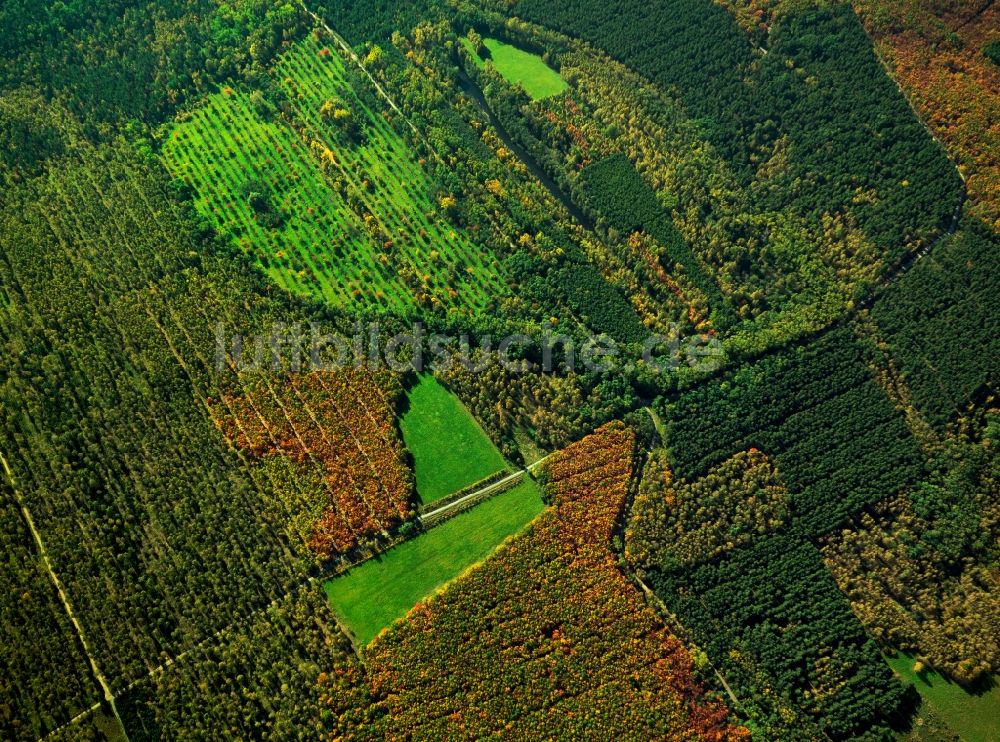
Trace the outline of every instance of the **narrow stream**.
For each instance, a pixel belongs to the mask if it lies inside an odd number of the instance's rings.
[[[484,113],[506,148],[512,151],[531,173],[550,193],[558,201],[562,204],[577,222],[589,231],[594,231],[594,223],[562,190],[545,172],[528,152],[513,140],[507,131],[491,110],[482,91],[464,70],[459,69],[459,85],[463,92],[472,99],[480,110]]]

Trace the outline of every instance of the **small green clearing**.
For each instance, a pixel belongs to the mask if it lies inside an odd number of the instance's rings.
[[[517,428],[514,432],[514,438],[523,459],[524,466],[531,466],[547,456],[549,453],[539,446],[532,438],[528,431],[523,428]]]
[[[460,401],[430,375],[422,375],[417,383],[408,393],[409,408],[402,418],[401,426],[405,444],[413,456],[417,493],[423,504],[431,503],[504,469],[507,465],[499,451]]]
[[[887,662],[902,680],[913,684],[923,700],[922,710],[928,707],[937,719],[946,725],[965,742],[990,742],[1000,739],[1000,685],[995,685],[979,695],[971,694],[962,687],[930,669],[918,674],[913,671],[915,658],[899,652],[895,657],[886,657]]]
[[[569,87],[566,81],[539,56],[498,40],[487,38],[483,41],[490,54],[490,60],[498,72],[512,84],[521,84],[528,95],[536,101],[561,93]],[[468,40],[463,38],[464,44],[481,68],[485,63]]]
[[[350,628],[359,644],[366,645],[384,628],[407,613],[413,605],[491,554],[504,539],[518,532],[544,509],[539,490],[533,479],[526,479],[512,489],[500,494],[363,564],[347,573],[325,583],[325,590],[335,610]]]

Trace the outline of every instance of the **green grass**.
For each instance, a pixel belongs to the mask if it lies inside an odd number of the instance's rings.
[[[991,742],[1000,739],[1000,684],[979,695],[973,695],[957,684],[932,671],[928,671],[918,674],[913,671],[914,658],[899,652],[895,657],[886,657],[886,661],[904,681],[913,683],[924,702],[923,708],[929,706],[935,717],[946,725],[965,742]]]
[[[536,101],[561,93],[569,87],[566,81],[539,56],[498,40],[486,38],[484,44],[490,53],[490,58],[496,70],[506,79],[513,84],[520,83],[528,95]],[[485,65],[467,39],[463,39],[463,43],[480,66]]]
[[[311,36],[293,46],[276,61],[270,76],[284,95],[294,127],[267,100],[252,102],[249,91],[230,88],[207,96],[199,108],[180,114],[163,143],[162,156],[168,171],[193,189],[196,209],[214,226],[229,235],[242,249],[254,255],[275,282],[295,294],[311,296],[340,307],[394,311],[438,305],[482,311],[506,286],[494,256],[449,221],[434,195],[437,189],[402,136],[355,92],[345,60]],[[250,206],[244,190],[249,182],[261,187],[278,219],[263,218]],[[320,113],[325,103],[349,111],[361,135],[357,136]]]
[[[498,495],[367,562],[325,584],[327,594],[335,610],[351,630],[359,644],[366,645],[382,630],[407,613],[413,605],[491,554],[504,539],[518,532],[544,509],[538,488],[533,480],[526,479],[513,489]]]
[[[409,406],[401,421],[404,442],[413,457],[417,493],[423,504],[434,502],[507,467],[501,454],[459,400],[429,375],[423,375],[408,394]]]
[[[530,466],[547,456],[549,453],[539,446],[531,437],[527,430],[519,427],[514,432],[514,436],[515,442],[526,466]]]

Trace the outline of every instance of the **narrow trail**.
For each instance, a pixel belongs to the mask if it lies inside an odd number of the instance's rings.
[[[649,602],[655,606],[663,619],[675,636],[682,637],[686,634],[679,620],[653,590],[637,575],[631,575]],[[720,683],[732,702],[734,707],[742,708],[742,704],[724,677],[715,665],[709,661],[711,667]],[[688,638],[688,645],[693,646],[698,646]]]
[[[952,155],[945,143],[941,141],[922,115],[913,101],[898,79],[888,60],[881,54],[876,40],[862,24],[862,28],[876,57],[886,75],[896,86],[900,94],[906,102],[912,114],[942,151],[957,173],[961,182],[961,188],[955,210],[950,223],[943,233],[935,239],[930,241],[917,251],[904,257],[896,267],[882,278],[881,285],[883,289],[894,283],[944,240],[954,235],[961,223],[968,197],[968,189],[966,177],[957,161]],[[878,292],[873,292],[866,299],[859,303],[848,315],[856,315],[858,310],[870,308],[878,297]]]
[[[988,0],[980,9],[964,20],[951,31],[957,32],[976,21],[993,7],[995,0]]]
[[[499,480],[491,483],[445,505],[420,515],[417,519],[422,522],[426,519],[431,520],[436,516],[455,509],[465,502],[488,494],[515,480],[520,479],[529,474],[534,469],[559,452],[554,452],[522,469],[518,470]]]
[[[127,741],[127,732],[115,705],[116,700],[142,683],[180,662],[188,656],[217,641],[224,635],[253,620],[260,615],[270,610],[283,601],[294,596],[303,590],[319,583],[324,579],[325,575],[321,574],[308,577],[293,586],[284,593],[267,604],[248,614],[235,619],[224,627],[205,637],[192,646],[173,656],[123,686],[114,694],[103,676],[98,677],[105,694],[105,701],[109,703]],[[60,731],[81,721],[99,708],[102,704],[98,703],[46,734],[39,742],[43,742]],[[88,657],[96,674],[96,665],[88,650]],[[334,618],[342,631],[345,629],[337,617]]]
[[[115,697],[106,678],[100,669],[94,657],[82,627],[74,612],[63,585],[54,570],[46,548],[32,516],[17,488],[14,476],[4,455],[0,452],[0,461],[18,506],[33,538],[40,558],[69,619],[72,624],[89,663],[93,676],[103,691],[104,701],[108,703],[127,740],[127,736],[115,703]],[[99,707],[100,703],[76,716],[69,723],[81,718]]]
[[[415,126],[398,106],[394,100],[368,70],[353,49],[342,36],[333,29],[317,14],[308,7],[303,1],[300,5],[310,17],[332,37],[343,52],[358,68],[367,78],[381,98],[383,98],[392,109],[410,128],[414,134],[423,144],[440,165],[445,166],[444,162],[420,130]]]

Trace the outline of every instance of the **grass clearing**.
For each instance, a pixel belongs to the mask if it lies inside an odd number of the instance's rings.
[[[922,710],[928,706],[936,718],[947,726],[965,742],[991,742],[1000,739],[1000,684],[996,684],[991,688],[978,695],[971,694],[961,686],[930,670],[916,674],[913,669],[915,658],[899,652],[895,657],[885,657],[888,664],[901,679],[914,685],[923,700]]]
[[[430,375],[422,375],[417,384],[408,392],[409,408],[402,418],[401,425],[405,445],[413,456],[417,496],[425,505],[440,499],[506,468],[507,464],[496,447],[461,402]]]
[[[447,219],[447,206],[436,200],[437,188],[403,137],[392,127],[383,112],[372,108],[354,91],[352,73],[336,51],[311,36],[294,45],[277,60],[270,73],[285,102],[285,113],[264,97],[231,86],[206,97],[202,105],[177,117],[162,146],[162,158],[169,172],[192,188],[197,211],[258,261],[274,281],[294,294],[310,296],[338,307],[395,311],[443,306],[482,311],[506,287],[494,256]]]
[[[496,39],[486,38],[483,43],[490,53],[490,60],[498,72],[512,84],[521,84],[528,95],[536,101],[559,94],[567,89],[568,85],[558,72],[547,65],[542,57]],[[481,59],[468,39],[463,39],[463,43],[480,66],[484,66],[485,62]]]
[[[514,488],[498,495],[367,562],[345,574],[325,583],[325,589],[334,608],[354,634],[358,644],[367,645],[382,630],[407,613],[416,603],[491,554],[502,541],[518,532],[544,509],[539,488],[533,480],[527,478]]]
[[[546,457],[550,453],[537,444],[526,429],[519,427],[514,432],[514,438],[519,451],[523,458],[523,462],[525,466],[530,466]]]

